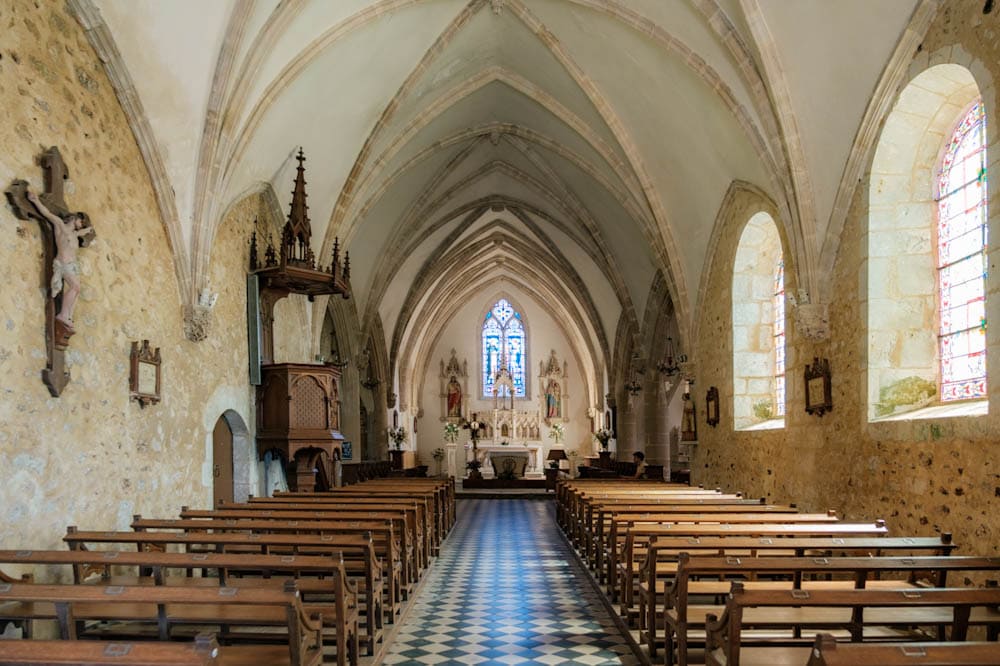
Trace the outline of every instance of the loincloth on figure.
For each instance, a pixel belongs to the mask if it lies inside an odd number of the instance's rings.
[[[51,291],[52,297],[57,296],[63,289],[64,276],[71,275],[79,278],[80,273],[78,263],[74,261],[64,263],[58,259],[53,259],[53,270],[51,282]]]

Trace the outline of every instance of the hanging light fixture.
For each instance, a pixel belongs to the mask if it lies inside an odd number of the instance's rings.
[[[671,337],[667,337],[667,341],[665,357],[657,364],[657,369],[661,375],[669,377],[678,375],[680,372],[680,364],[685,363],[687,359],[686,355],[676,353],[673,342]]]

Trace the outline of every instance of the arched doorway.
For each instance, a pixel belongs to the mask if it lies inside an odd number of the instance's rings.
[[[242,417],[235,411],[230,409],[222,413],[216,421],[212,432],[213,452],[212,466],[213,484],[213,505],[217,505],[220,500],[245,502],[251,494],[258,494],[257,466],[255,457],[256,453],[249,431]]]
[[[224,415],[217,419],[213,432],[213,506],[218,506],[220,502],[232,502],[234,498],[233,477],[233,433]]]

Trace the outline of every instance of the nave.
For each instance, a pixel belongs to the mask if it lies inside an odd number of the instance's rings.
[[[388,649],[384,664],[634,664],[639,663],[595,592],[569,546],[557,528],[552,501],[487,499],[483,500],[459,500],[457,522],[423,588],[414,599],[414,605]]]

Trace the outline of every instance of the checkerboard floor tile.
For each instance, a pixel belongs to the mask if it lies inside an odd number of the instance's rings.
[[[385,656],[384,664],[511,664],[542,664],[633,665],[639,663],[580,568],[555,524],[554,503],[524,500],[460,500],[458,522],[443,547],[439,559]]]

